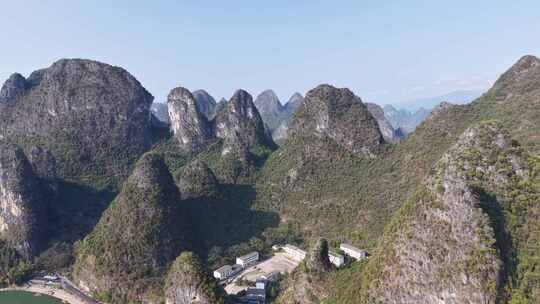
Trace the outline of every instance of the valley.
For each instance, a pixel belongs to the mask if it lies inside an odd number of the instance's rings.
[[[270,89],[255,98],[240,88],[226,101],[218,102],[203,89],[192,92],[181,86],[170,89],[165,108],[152,107],[153,97],[127,70],[104,63],[81,59],[62,59],[25,77],[15,73],[5,82],[0,93],[0,284],[7,286],[21,285],[34,275],[59,272],[70,279],[81,290],[101,303],[187,303],[195,298],[200,303],[239,303],[241,297],[234,294],[248,282],[278,270],[284,274],[267,288],[271,303],[441,303],[536,303],[540,298],[540,159],[540,59],[530,55],[522,57],[496,81],[491,89],[468,105],[442,103],[423,117],[417,127],[402,134],[379,105],[363,102],[358,92],[323,84],[303,94],[295,93],[284,106]],[[221,286],[211,272],[254,250],[265,260],[243,273],[234,288]],[[331,265],[329,252],[338,251],[343,242],[368,251],[369,259],[349,260],[344,268]],[[272,248],[287,244],[303,247],[307,252],[304,261],[288,261]]]

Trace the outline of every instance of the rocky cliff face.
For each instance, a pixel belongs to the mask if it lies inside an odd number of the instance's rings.
[[[215,115],[214,126],[216,137],[222,139],[226,146],[224,153],[225,155],[230,147],[241,147],[245,148],[253,146],[273,146],[273,141],[265,130],[263,121],[257,109],[254,104],[250,94],[243,90],[237,90],[229,102]]]
[[[154,154],[145,154],[137,163],[135,169],[123,187],[120,193],[106,211],[94,229],[76,248],[76,262],[73,275],[76,283],[84,289],[104,296],[108,302],[150,301],[152,303],[158,303],[154,298],[159,296],[165,271],[164,267],[187,245],[186,236],[186,219],[181,209],[179,193],[169,172],[161,157]]]
[[[338,89],[328,85],[321,85],[316,88],[308,92],[303,104],[299,108],[295,117],[290,123],[288,132],[289,137],[302,136],[313,136],[317,138],[327,137],[350,152],[356,154],[361,154],[368,157],[375,157],[379,152],[380,147],[384,142],[376,121],[369,112],[366,107],[352,92],[347,89]]]
[[[386,141],[391,142],[399,142],[402,138],[402,133],[394,129],[394,128],[385,116],[384,111],[379,105],[372,103],[365,103],[368,110],[377,121],[380,131]]]
[[[0,136],[27,149],[29,145],[37,143],[51,151],[59,162],[59,172],[60,176],[75,177],[80,175],[99,174],[114,176],[126,174],[131,163],[150,146],[150,122],[149,109],[153,98],[132,75],[123,69],[94,61],[77,59],[61,59],[48,68],[33,72],[27,79],[15,73],[4,85],[0,94]],[[118,160],[118,156],[126,156],[127,159]],[[94,165],[100,163],[99,169]]]
[[[189,153],[195,153],[201,151],[211,139],[213,135],[210,123],[201,113],[197,107],[197,102],[191,93],[185,88],[179,87],[174,89],[169,93],[168,100],[169,117],[170,117],[172,131],[181,149]]]
[[[220,182],[234,183],[246,179],[254,173],[257,160],[275,148],[275,144],[265,128],[262,120],[249,94],[242,90],[236,92],[230,101],[219,104],[216,109],[216,116],[212,121],[208,122],[205,117],[201,114],[196,106],[196,102],[187,89],[179,88],[172,91],[169,106],[172,127],[174,135],[182,149],[193,154],[205,150],[206,155],[200,157],[212,159],[209,164],[216,174]],[[207,155],[214,155],[212,158]]]
[[[211,120],[214,118],[216,109],[216,102],[214,98],[207,92],[204,90],[198,90],[193,92],[193,95],[196,101],[196,104],[199,111],[202,114],[209,120]]]
[[[0,103],[6,103],[19,97],[23,95],[29,86],[29,84],[21,74],[15,73],[10,76],[10,77],[3,85],[0,91]]]
[[[29,258],[36,254],[43,242],[43,231],[44,229],[42,217],[45,203],[31,165],[21,149],[15,145],[0,141],[0,235],[7,240],[7,244],[11,246],[17,250],[22,257]]]
[[[200,160],[196,159],[181,169],[176,179],[179,190],[183,199],[188,199],[202,197],[213,197],[218,191],[218,182],[214,174],[206,164]]]
[[[529,180],[526,155],[497,123],[485,123],[479,126],[470,128],[463,133],[456,144],[448,151],[436,165],[432,173],[420,188],[399,211],[387,229],[381,246],[365,272],[367,277],[371,274],[366,303],[381,301],[385,303],[495,303],[505,298],[502,285],[508,281],[509,269],[513,268],[509,254],[515,250],[508,237],[516,228],[507,222],[516,220],[506,208],[525,208],[517,213],[526,214],[535,210],[527,203],[519,207],[515,201],[509,201],[512,192],[519,191],[516,185]],[[519,237],[528,238],[528,232]]]
[[[184,252],[175,260],[168,272],[165,283],[165,304],[190,304],[194,303],[207,304],[216,304],[223,303],[223,300],[217,291],[217,286],[209,279],[197,257],[192,252]]]

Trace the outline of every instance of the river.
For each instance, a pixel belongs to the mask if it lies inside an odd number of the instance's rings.
[[[59,300],[46,295],[37,295],[33,293],[20,291],[2,291],[0,294],[0,303],[3,304],[62,304],[62,301]]]

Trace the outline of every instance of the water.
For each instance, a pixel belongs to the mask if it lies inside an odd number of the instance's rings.
[[[37,296],[33,293],[18,291],[5,291],[0,293],[0,304],[62,304],[62,301],[59,300],[46,295],[41,295]]]

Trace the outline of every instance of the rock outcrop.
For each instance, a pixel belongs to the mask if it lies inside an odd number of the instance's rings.
[[[288,126],[289,121],[283,121],[274,131],[272,134],[273,139],[277,142],[284,140],[287,138]]]
[[[243,90],[238,90],[228,102],[217,113],[214,122],[215,135],[224,141],[225,147],[224,154],[228,153],[227,150],[233,147],[239,147],[246,148],[254,146],[273,146],[273,142],[265,130],[263,121],[257,109],[254,104],[250,94]]]
[[[211,126],[205,116],[197,108],[196,101],[192,94],[185,88],[179,87],[172,90],[168,96],[168,108],[172,131],[181,149],[186,152],[191,153],[197,153],[203,149],[213,136]]]
[[[216,109],[216,102],[214,98],[207,92],[204,90],[198,90],[193,92],[193,95],[196,101],[196,104],[199,111],[202,114],[209,120],[211,120],[214,118]]]
[[[432,118],[440,113],[449,109],[453,106],[455,105],[452,105],[454,104],[444,101],[440,103],[435,107],[433,108],[430,114],[427,118],[428,119],[432,119]]]
[[[528,55],[521,58],[507,71],[498,79],[488,93],[489,94],[493,94],[497,101],[509,101],[516,98],[516,94],[523,95],[523,93],[532,92],[534,88],[537,88],[540,83],[540,59],[534,56]]]
[[[73,275],[76,283],[85,290],[99,294],[107,294],[113,302],[147,301],[162,289],[161,281],[165,272],[164,267],[174,259],[182,249],[187,247],[187,219],[181,208],[180,195],[174,182],[163,160],[155,154],[147,153],[138,161],[134,170],[123,187],[120,193],[105,212],[94,230],[76,247],[76,262]]]
[[[29,84],[26,80],[22,75],[18,73],[14,73],[8,79],[1,88],[0,93],[0,103],[6,103],[19,97],[24,94],[29,86]]]
[[[377,121],[380,131],[386,141],[391,142],[399,142],[402,138],[402,133],[394,129],[394,128],[385,116],[383,108],[376,104],[372,103],[366,103],[367,109]]]
[[[153,98],[132,75],[123,69],[94,61],[78,59],[62,59],[45,69],[35,71],[26,79],[16,73],[5,82],[0,94],[0,136],[21,146],[26,151],[31,146],[37,144],[51,151],[59,163],[59,175],[74,178],[96,174],[115,177],[127,175],[131,165],[150,146],[151,136],[149,109]],[[118,156],[127,158],[119,160]]]
[[[184,252],[176,259],[170,268],[165,281],[165,304],[190,304],[194,303],[205,304],[216,304],[223,303],[223,299],[217,290],[216,284],[210,280],[198,258],[192,252]]]
[[[30,258],[37,253],[43,243],[43,220],[44,200],[36,178],[31,165],[21,149],[15,145],[0,141],[0,234],[7,242],[7,244],[17,250],[20,255],[26,258]]]
[[[419,189],[400,210],[388,228],[381,246],[365,272],[375,274],[375,279],[367,290],[368,303],[380,301],[387,303],[496,303],[503,293],[501,285],[507,282],[514,252],[513,246],[520,247],[518,243],[511,244],[505,234],[514,234],[526,239],[530,237],[528,232],[522,231],[506,222],[505,217],[512,218],[532,212],[532,205],[518,207],[519,203],[510,198],[513,194],[526,196],[530,189],[521,194],[515,185],[529,180],[526,155],[497,123],[489,122],[467,129],[455,144],[436,165],[433,172]],[[526,215],[519,221],[529,222]]]
[[[208,166],[203,161],[196,159],[182,168],[176,178],[178,187],[181,193],[182,199],[188,199],[202,197],[213,197],[218,191],[218,182],[215,176]]]
[[[275,148],[275,144],[265,128],[262,120],[249,94],[242,90],[238,90],[229,102],[222,102],[217,105],[215,118],[209,122],[196,106],[196,102],[193,96],[187,89],[177,88],[171,92],[169,100],[169,111],[173,133],[182,150],[191,154],[196,154],[206,148],[212,149],[208,153],[220,153],[209,166],[213,169],[220,182],[233,183],[246,179],[254,173],[256,160]]]
[[[349,89],[338,89],[329,85],[321,85],[316,88],[308,92],[304,101],[298,110],[294,118],[289,125],[288,137],[309,136],[321,139],[325,137],[330,139],[350,152],[356,154],[361,154],[368,157],[375,157],[379,152],[384,140],[380,132],[376,121],[359,98],[357,98]]]

